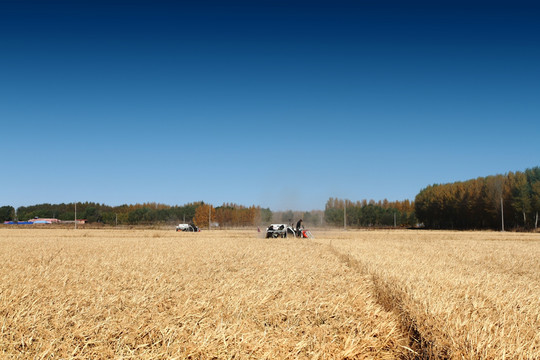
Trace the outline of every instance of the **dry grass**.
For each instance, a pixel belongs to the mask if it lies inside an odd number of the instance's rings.
[[[0,234],[0,358],[19,359],[157,358],[226,359],[393,359],[398,358],[463,359],[540,359],[540,234],[481,232],[379,231],[319,231],[315,240],[261,239],[251,232],[217,231],[188,234],[156,229],[138,230],[91,230],[2,228]]]
[[[123,230],[17,229],[0,229],[0,357],[6,359],[93,359],[108,358],[127,359],[176,358],[209,359],[303,359],[391,359],[407,357],[408,335],[403,331],[398,316],[377,303],[371,277],[339,260],[328,248],[310,241],[264,240],[249,232],[218,231],[189,234],[158,230]]]
[[[316,241],[328,245],[330,249],[362,274],[372,274],[379,303],[401,316],[403,323],[410,326],[418,342],[416,348],[424,358],[469,359],[540,359],[540,234],[480,232],[378,231],[344,231],[318,234]]]

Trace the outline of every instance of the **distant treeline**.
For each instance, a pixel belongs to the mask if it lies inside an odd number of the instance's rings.
[[[90,202],[77,203],[77,219],[85,219],[90,223],[99,223],[115,225],[131,225],[165,223],[194,223],[199,226],[207,227],[210,215],[212,223],[222,227],[233,226],[246,226],[269,222],[272,218],[272,212],[268,209],[253,206],[247,207],[235,204],[227,204],[217,207],[201,202],[190,203],[180,206],[172,206],[156,203],[149,203],[130,205],[112,206]],[[66,221],[72,221],[75,217],[75,203],[63,204],[41,204],[17,208],[17,212],[12,206],[0,207],[0,222],[15,220],[23,221],[38,218],[54,218]]]
[[[520,172],[510,172],[504,175],[488,176],[461,182],[431,185],[421,190],[413,202],[408,200],[391,202],[385,199],[381,201],[365,200],[354,202],[347,200],[331,198],[327,201],[324,212],[317,210],[306,212],[280,211],[274,213],[269,209],[253,205],[248,207],[231,203],[226,203],[217,207],[201,202],[190,203],[180,206],[172,206],[156,203],[114,206],[89,202],[77,203],[77,218],[93,223],[129,225],[165,223],[193,223],[201,227],[208,227],[210,219],[213,226],[228,227],[264,225],[271,223],[294,223],[302,217],[306,226],[329,225],[343,227],[345,212],[347,227],[376,227],[387,226],[412,227],[421,222],[426,228],[439,229],[501,229],[503,217],[505,229],[537,229],[540,209],[540,166]],[[20,207],[16,210],[11,206],[0,206],[0,222],[15,220],[23,221],[38,218],[56,218],[60,220],[73,221],[75,216],[75,203],[67,204],[42,204],[24,207]]]
[[[420,191],[415,200],[415,209],[417,217],[427,228],[446,229],[502,229],[501,209],[503,209],[504,221],[504,228],[509,229],[525,228],[524,229],[538,228],[538,214],[540,210],[540,168],[536,167],[522,172],[510,172],[504,175],[498,175],[483,177],[466,181],[439,185],[431,185]]]
[[[395,225],[401,227],[411,227],[416,225],[417,221],[414,212],[414,204],[407,200],[390,202],[386,199],[381,201],[376,202],[373,200],[365,200],[354,202],[342,199],[330,198],[327,202],[325,208],[325,220],[327,224],[337,226],[344,226],[344,214],[346,213],[347,226],[356,227],[390,227]]]

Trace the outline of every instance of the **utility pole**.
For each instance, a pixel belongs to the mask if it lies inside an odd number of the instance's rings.
[[[115,213],[115,225],[116,227],[118,222],[117,219],[118,221],[117,213]]]
[[[75,203],[75,208],[74,221],[75,219],[74,224],[74,228],[77,229],[77,205],[76,207],[77,203]]]
[[[209,204],[209,231],[211,227],[211,207]]]
[[[504,226],[504,215],[503,202],[503,198],[502,195],[500,200],[501,202],[501,216],[502,232],[504,232],[505,231]]]
[[[397,227],[396,220],[396,212],[394,212],[394,228]]]

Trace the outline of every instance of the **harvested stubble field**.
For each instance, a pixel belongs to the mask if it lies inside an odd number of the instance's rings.
[[[313,359],[401,359],[414,358],[485,359],[540,359],[540,236],[536,234],[476,232],[380,231],[319,231],[315,240],[263,239],[251,231],[216,231],[193,234],[159,230],[95,230],[2,228],[0,234],[0,358],[15,359],[185,358],[200,359],[286,359],[306,358]]]
[[[319,234],[317,241],[325,245],[361,274],[371,274],[379,303],[401,317],[401,322],[409,327],[421,358],[450,359],[540,359],[540,234],[485,232],[417,231],[357,231],[338,234]]]
[[[127,358],[148,359],[153,358],[234,359],[356,358],[391,359],[406,356],[408,341],[396,315],[377,304],[371,286],[371,279],[346,265],[324,247],[309,241],[282,239],[265,240],[257,237],[257,232],[213,231],[194,234],[155,230],[89,230],[1,229],[0,234],[0,358],[72,359]]]

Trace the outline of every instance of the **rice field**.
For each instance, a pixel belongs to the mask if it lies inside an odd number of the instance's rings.
[[[317,237],[317,241],[325,245],[362,274],[371,274],[379,301],[387,309],[391,309],[402,318],[402,322],[411,328],[421,358],[448,359],[540,359],[540,234],[487,232],[413,231],[355,231]]]
[[[60,229],[0,228],[0,359],[431,359],[540,359],[540,234],[477,232],[379,231],[314,231],[315,239],[264,239],[255,231],[215,231],[196,233],[177,233],[173,230]]]
[[[339,358],[392,359],[406,356],[408,338],[395,314],[379,305],[373,295],[369,276],[358,274],[325,248],[312,242],[286,239],[265,240],[258,238],[256,232],[213,231],[193,234],[154,230],[91,230],[1,229],[0,237],[0,357],[10,359],[131,359],[213,359],[324,359]]]

